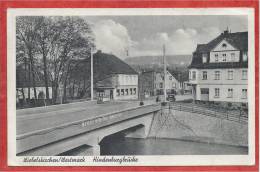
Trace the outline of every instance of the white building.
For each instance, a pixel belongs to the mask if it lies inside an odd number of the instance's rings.
[[[177,92],[180,88],[180,85],[178,80],[167,70],[166,72],[165,81],[165,86],[167,93],[173,92]],[[164,84],[164,73],[162,72],[157,72],[155,75],[155,88],[157,91],[157,95],[159,94],[163,94]]]
[[[28,101],[32,99],[46,99],[46,89],[44,79],[44,75],[39,72],[35,72],[36,74],[34,86],[33,88],[33,83],[32,78],[30,82],[28,78],[28,70],[26,70],[25,71],[24,66],[20,65],[16,67],[16,96],[17,102],[20,101]],[[52,99],[52,91],[51,82],[52,81],[48,80],[49,85],[48,89],[49,95],[49,99]],[[36,98],[34,92],[34,91],[34,87],[36,92]]]
[[[248,76],[247,72],[248,66],[248,58],[247,54],[248,50],[248,32],[243,32],[231,33],[227,31],[226,31],[213,40],[206,44],[198,44],[196,50],[193,54],[193,58],[190,66],[189,67],[189,82],[192,86],[192,90],[193,94],[195,100],[203,101],[226,102],[243,103],[247,103],[247,80]]]
[[[98,81],[96,81],[95,86],[95,92],[96,98],[98,98],[102,97],[103,101],[112,100],[138,99],[138,73],[132,68],[122,60],[115,56],[110,54],[106,54],[99,51],[95,54],[94,55],[94,74],[96,77]]]

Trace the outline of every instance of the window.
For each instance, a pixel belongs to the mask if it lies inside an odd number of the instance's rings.
[[[220,80],[220,71],[215,71],[215,80]]]
[[[224,48],[228,47],[227,46],[227,44],[223,43],[222,46]]]
[[[172,83],[172,88],[176,88],[176,83]]]
[[[235,53],[231,53],[231,60],[232,62],[235,61]]]
[[[219,61],[218,54],[215,54],[215,62],[218,62]]]
[[[245,62],[248,60],[248,53],[247,52],[243,52],[242,60]]]
[[[169,76],[169,80],[172,80],[172,76]]]
[[[124,89],[121,89],[121,95],[124,95]]]
[[[203,71],[203,75],[202,79],[205,80],[207,80],[207,71]]]
[[[242,89],[242,98],[245,99],[247,98],[247,89]]]
[[[222,54],[223,58],[223,62],[226,62],[226,54]]]
[[[228,98],[232,98],[233,96],[233,90],[234,89],[230,88],[228,90]]]
[[[207,57],[203,57],[203,63],[206,63],[207,61]]]
[[[233,71],[228,71],[228,80],[233,80]]]
[[[130,93],[132,96],[133,92],[133,89],[131,87],[130,89]]]
[[[128,94],[128,89],[125,89],[125,92],[127,96]]]
[[[196,80],[196,71],[193,71],[192,74],[192,79],[195,80]]]
[[[162,88],[163,88],[163,83],[161,82],[159,87]]]
[[[120,89],[117,89],[117,96],[120,96]]]
[[[242,80],[247,80],[247,70],[242,70]]]
[[[201,88],[201,94],[209,94],[209,89],[207,88]]]
[[[220,89],[219,88],[215,88],[215,97],[217,97],[218,98],[220,94]]]
[[[207,54],[203,53],[205,54],[202,54],[202,62],[205,63],[207,62]]]
[[[164,80],[164,76],[161,76],[162,80]]]
[[[136,92],[136,88],[133,89],[133,93],[135,96]]]

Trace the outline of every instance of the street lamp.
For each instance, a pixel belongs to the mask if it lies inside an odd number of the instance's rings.
[[[90,47],[91,61],[91,101],[92,101],[94,97],[93,92],[93,54],[92,50],[93,52],[92,47]]]
[[[164,100],[162,104],[162,105],[166,105],[166,100],[167,102],[166,97],[167,96],[166,89],[166,64],[165,49],[165,44],[163,44],[163,60],[164,74],[164,82],[163,86],[164,84],[163,90],[164,88]]]

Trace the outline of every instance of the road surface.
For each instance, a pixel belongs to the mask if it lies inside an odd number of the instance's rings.
[[[88,101],[84,102],[74,103],[62,105],[57,105],[46,107],[33,108],[29,109],[17,110],[16,121],[17,119],[17,135],[35,131],[43,129],[55,127],[64,124],[71,122],[92,118],[100,115],[109,113],[137,107],[139,106],[139,101],[118,101],[106,102],[103,104],[97,104],[96,101]],[[156,102],[152,100],[148,100],[150,101],[145,101],[145,106]]]

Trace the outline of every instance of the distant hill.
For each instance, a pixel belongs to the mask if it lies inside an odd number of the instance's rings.
[[[151,65],[162,64],[162,56],[139,56],[135,57],[129,57],[124,60],[130,65]],[[168,65],[173,66],[184,66],[182,67],[188,66],[191,62],[192,55],[167,55],[166,57],[167,63]]]

